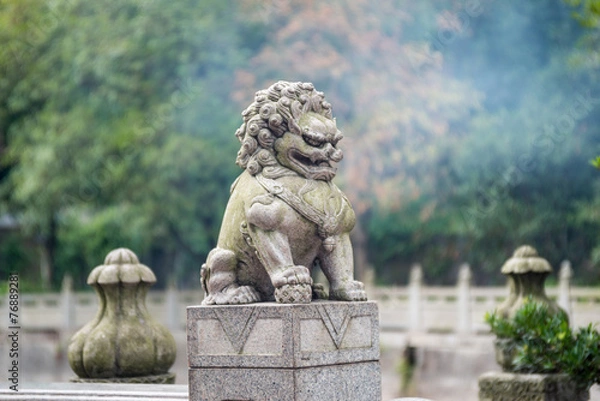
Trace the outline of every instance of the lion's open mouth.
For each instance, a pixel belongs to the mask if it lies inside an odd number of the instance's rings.
[[[330,180],[335,176],[337,169],[331,166],[331,162],[329,158],[326,158],[318,152],[314,152],[311,156],[305,154],[295,149],[293,149],[288,152],[289,159],[303,172],[307,178],[315,179]]]

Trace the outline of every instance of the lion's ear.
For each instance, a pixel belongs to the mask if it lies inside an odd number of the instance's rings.
[[[297,120],[298,119],[299,119],[302,114],[303,110],[302,104],[298,101],[297,100],[292,103],[291,108],[293,118]]]
[[[288,122],[288,128],[291,133],[297,135],[301,135],[302,133],[302,131],[300,127],[295,119],[289,119]]]

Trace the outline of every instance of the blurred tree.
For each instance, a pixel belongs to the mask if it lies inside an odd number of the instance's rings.
[[[219,156],[219,152],[233,145],[232,111],[226,105],[228,80],[223,77],[245,58],[242,40],[243,21],[236,21],[235,4],[230,1],[149,1],[127,0],[116,2],[71,0],[62,2],[0,0],[0,35],[3,45],[0,55],[0,129],[2,166],[0,181],[3,201],[31,235],[39,239],[43,253],[41,274],[46,286],[59,284],[63,271],[77,269],[77,263],[84,262],[82,274],[101,261],[108,249],[118,246],[137,246],[136,253],[151,256],[160,279],[178,264],[197,267],[209,247],[233,171]],[[197,121],[195,114],[200,107],[204,121]],[[223,24],[233,28],[223,30]]]
[[[578,9],[578,10],[573,13],[574,17],[584,26],[590,28],[597,28],[600,24],[600,0],[564,0],[566,4]]]
[[[452,151],[449,167],[450,174],[437,186],[450,189],[448,206],[454,215],[460,214],[465,222],[460,228],[460,254],[468,256],[470,262],[480,267],[475,272],[476,280],[483,283],[493,281],[502,263],[519,244],[530,243],[556,267],[563,259],[571,259],[576,270],[576,278],[584,282],[598,280],[589,255],[599,228],[577,218],[577,204],[595,198],[590,183],[592,171],[584,165],[598,150],[598,124],[597,71],[586,67],[575,68],[569,61],[579,50],[574,47],[586,33],[571,19],[569,9],[563,3],[549,0],[542,4],[518,3],[495,3],[472,24],[472,32],[454,47],[447,48],[447,65],[456,76],[461,76],[486,93],[486,111],[471,119],[468,138]],[[505,15],[500,21],[496,15]]]

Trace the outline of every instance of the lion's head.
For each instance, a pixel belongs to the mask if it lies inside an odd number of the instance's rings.
[[[256,92],[254,102],[242,112],[244,122],[235,133],[242,145],[235,162],[254,176],[260,172],[281,171],[283,167],[309,179],[330,180],[335,176],[336,169],[333,165],[342,159],[344,153],[335,146],[343,136],[337,128],[331,113],[331,105],[324,100],[323,93],[316,91],[311,83],[292,83],[281,80],[265,90]]]

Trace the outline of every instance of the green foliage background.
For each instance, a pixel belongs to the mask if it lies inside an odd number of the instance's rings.
[[[596,2],[531,1],[394,1],[376,4],[363,0],[308,2],[297,0],[178,0],[63,1],[0,0],[0,216],[13,216],[20,228],[0,226],[0,275],[17,270],[32,288],[58,288],[65,272],[72,274],[78,287],[84,287],[87,275],[113,247],[129,246],[156,272],[161,286],[172,276],[181,287],[198,287],[198,271],[208,251],[214,246],[230,185],[240,171],[233,163],[239,145],[233,134],[241,122],[240,113],[256,91],[278,79],[313,81],[332,103],[339,126],[348,138],[341,143],[347,156],[336,179],[352,199],[360,219],[355,240],[358,270],[373,266],[378,284],[406,283],[410,264],[422,263],[428,283],[453,284],[459,264],[470,262],[477,284],[500,283],[499,267],[518,245],[529,242],[556,267],[564,258],[572,261],[579,283],[597,283],[600,260],[600,180],[590,161],[600,154],[600,112],[598,30]]]

